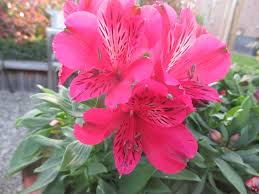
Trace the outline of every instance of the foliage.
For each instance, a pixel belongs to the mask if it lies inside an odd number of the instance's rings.
[[[41,39],[32,41],[27,41],[21,44],[17,45],[18,44],[11,39],[5,39],[5,40],[0,38],[0,54],[6,59],[26,60],[33,60],[46,61],[47,59],[47,54],[46,41]]]
[[[16,42],[21,43],[29,40],[30,42],[36,38],[43,37],[45,33],[45,28],[48,24],[48,18],[46,12],[46,7],[50,5],[55,8],[62,6],[64,0],[32,0],[34,1],[26,0],[1,0],[0,5],[0,38],[13,38]]]
[[[197,138],[199,143],[199,154],[190,162],[187,169],[178,174],[166,175],[156,170],[147,163],[144,155],[140,163],[133,173],[127,176],[119,177],[114,165],[112,153],[112,142],[110,138],[103,143],[96,146],[89,146],[79,143],[73,136],[73,122],[80,122],[84,111],[99,104],[98,99],[76,104],[70,99],[66,88],[60,87],[58,94],[41,86],[42,92],[31,97],[38,102],[35,108],[17,120],[17,128],[27,128],[28,134],[17,149],[10,164],[9,174],[13,175],[38,160],[41,165],[33,171],[40,175],[32,187],[21,192],[25,194],[43,188],[45,193],[51,194],[64,193],[83,194],[87,193],[108,194],[165,194],[169,193],[186,194],[202,194],[247,193],[244,183],[245,180],[253,176],[258,176],[259,168],[259,151],[258,147],[259,139],[258,133],[259,129],[259,107],[253,95],[259,83],[252,79],[242,82],[239,75],[231,72],[226,78],[214,86],[223,94],[221,103],[205,105],[201,103],[198,111],[190,116],[186,122]],[[218,131],[221,139],[212,141],[208,132],[213,128]]]
[[[259,65],[259,61],[254,57],[240,54],[236,53],[233,52],[232,56],[232,60],[234,64],[234,67],[236,72],[240,72],[242,74],[246,74],[259,75],[259,68],[258,70]]]

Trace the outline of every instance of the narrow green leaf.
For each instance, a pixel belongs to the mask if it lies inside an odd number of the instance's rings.
[[[74,168],[82,166],[87,160],[89,158],[92,148],[92,146],[84,145],[77,141],[74,141],[68,145],[65,151],[62,161],[61,170],[65,170],[68,168]]]
[[[213,177],[213,174],[209,172],[208,175],[208,180],[209,182],[216,194],[223,194],[223,192],[217,188],[215,181]]]
[[[39,151],[40,147],[39,145],[31,141],[30,138],[27,138],[19,144],[19,145],[16,149],[15,153],[14,153],[9,166],[8,173],[9,175],[13,175],[27,166],[37,161],[41,158],[38,151]]]
[[[201,168],[207,168],[207,166],[205,162],[205,160],[201,154],[199,153],[197,153],[194,159],[191,160],[191,162],[195,164],[197,166]]]
[[[73,132],[73,128],[66,126],[67,127],[62,127],[61,130],[64,135],[69,138],[74,138]]]
[[[158,178],[167,179],[180,180],[193,181],[197,181],[197,182],[201,181],[200,177],[191,171],[186,169],[181,172],[177,174],[173,174],[169,175],[157,171],[153,176],[153,177]]]
[[[51,104],[55,107],[59,108],[64,111],[71,115],[72,116],[77,118],[78,117],[82,117],[82,113],[80,112],[74,112],[72,107],[71,102],[64,98],[60,96],[52,94],[40,93],[32,96],[32,99],[37,99],[42,100]]]
[[[150,180],[145,188],[145,193],[152,194],[167,194],[171,192],[170,188],[159,179],[154,179],[154,178]]]
[[[47,186],[44,190],[42,194],[64,194],[65,192],[65,186],[63,182],[63,181],[57,178],[55,179],[57,180],[55,180]]]
[[[34,172],[39,173],[47,170],[51,168],[55,168],[59,169],[62,159],[64,152],[64,151],[59,150],[56,152],[47,160],[39,167],[34,170]]]
[[[229,152],[227,153],[226,153],[221,157],[225,160],[232,163],[237,165],[241,168],[243,169],[248,173],[255,176],[259,176],[259,175],[254,168],[250,166],[251,165],[245,163],[241,157],[241,156],[234,152]]]
[[[217,158],[216,160],[215,158],[215,162],[221,172],[228,181],[241,193],[239,194],[247,194],[247,192],[242,179],[241,178],[235,171],[228,163],[221,159]]]
[[[87,168],[87,173],[89,176],[93,176],[99,174],[108,172],[107,168],[101,163],[97,162],[93,162],[92,164],[91,162]]]
[[[214,143],[206,137],[204,135],[201,139],[200,137],[199,144],[199,145],[210,151],[214,153],[218,153],[218,150],[216,149],[212,146]]]
[[[152,176],[156,170],[149,164],[139,164],[137,167],[130,175],[124,176],[120,179],[119,184],[119,192],[117,193],[124,194],[135,194],[142,190]]]
[[[201,181],[200,182],[195,185],[197,186],[195,186],[193,191],[192,194],[198,194],[202,193],[202,192],[204,189],[207,176],[207,174],[204,174],[202,177]]]
[[[101,179],[99,179],[97,188],[96,189],[96,194],[117,194],[117,193],[113,187],[105,181]]]
[[[52,147],[56,148],[61,149],[64,144],[65,143],[61,140],[52,139],[41,135],[34,135],[30,137],[31,141],[33,141],[41,145],[41,146]]]

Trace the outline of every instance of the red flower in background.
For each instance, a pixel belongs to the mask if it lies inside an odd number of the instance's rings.
[[[193,158],[197,151],[197,142],[191,133],[182,123],[189,113],[193,111],[191,99],[186,95],[177,96],[172,99],[168,98],[168,92],[166,86],[154,81],[147,81],[147,82],[137,85],[133,92],[132,96],[127,104],[120,105],[117,109],[113,110],[109,109],[92,109],[84,113],[85,124],[82,126],[76,124],[74,134],[77,139],[83,143],[93,145],[101,142],[115,131],[116,134],[114,140],[114,152],[115,164],[120,174],[123,175],[128,174],[133,171],[140,159],[142,152],[146,154],[147,158],[154,167],[166,173],[176,173],[185,168],[188,159]]]

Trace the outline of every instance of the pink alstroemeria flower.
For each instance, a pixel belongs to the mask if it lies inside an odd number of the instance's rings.
[[[79,75],[73,80],[70,86],[70,94],[73,99],[80,102],[105,94],[105,104],[110,107],[114,107],[118,104],[128,102],[131,95],[133,86],[138,82],[150,77],[153,67],[146,50],[141,46],[141,41],[144,34],[143,28],[144,26],[144,20],[141,16],[141,9],[135,5],[135,1],[131,0],[104,0],[100,1],[80,1],[85,3],[85,7],[92,7],[84,11],[80,11],[86,9],[72,4],[66,4],[65,9],[66,17],[66,31],[57,34],[53,42],[53,49],[57,58],[70,72],[63,75],[66,78],[71,72],[78,71]]]
[[[104,109],[96,108],[86,111],[84,115],[85,124],[82,126],[75,124],[74,129],[74,135],[81,143],[93,145],[98,144],[115,132],[114,145],[114,155],[116,167],[121,175],[129,174],[133,171],[140,159],[143,151],[151,164],[156,168],[164,172],[169,174],[178,172],[185,168],[188,159],[193,158],[197,152],[197,143],[192,134],[182,123],[188,114],[193,111],[192,103],[190,98],[184,95],[173,97],[168,96],[168,91],[166,86],[154,81],[146,81],[145,83],[139,84],[134,88],[132,96],[127,104],[119,105],[117,109]]]
[[[183,9],[178,19],[176,12],[166,3],[159,2],[155,6],[159,11],[161,15],[161,19],[162,27],[154,32],[162,34],[162,38],[160,38],[160,45],[158,45],[155,52],[157,56],[156,67],[154,74],[154,79],[164,82],[169,86],[177,86],[181,88],[195,100],[216,101],[220,100],[217,91],[208,85],[220,80],[226,75],[231,65],[230,58],[230,53],[225,44],[224,44],[216,38],[206,32],[204,28],[197,24],[195,17],[189,9]]]

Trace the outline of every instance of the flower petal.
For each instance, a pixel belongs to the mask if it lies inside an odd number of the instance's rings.
[[[141,15],[144,19],[144,30],[145,36],[144,36],[147,40],[148,44],[148,48],[152,48],[160,41],[162,33],[162,20],[160,15],[158,11],[154,6],[148,5],[143,5],[145,6],[141,7]],[[155,28],[153,27],[156,26]]]
[[[119,67],[120,69],[127,68],[128,64],[132,63],[132,56],[136,54],[137,45],[140,45],[139,40],[142,32],[143,20],[139,15],[140,9],[134,6],[123,1],[117,0],[112,1],[108,0],[101,4],[98,12],[99,24],[99,29],[102,39],[104,46],[107,52],[113,67],[115,68]]]
[[[58,76],[59,78],[59,83],[60,85],[64,85],[64,84],[66,81],[75,71],[70,69],[63,65],[61,65]]]
[[[151,124],[156,125],[162,127],[171,127],[179,124],[183,122],[189,113],[193,111],[192,101],[188,96],[184,95],[174,97],[169,95],[170,96],[164,95],[158,95],[156,87],[153,86],[147,87],[144,85],[142,90],[138,89],[138,92],[135,92],[129,103],[134,107],[137,115],[142,119]],[[164,87],[162,84],[159,86]]]
[[[197,82],[193,81],[181,81],[181,85],[185,90],[186,94],[190,96],[193,99],[197,100],[214,101],[219,102],[220,100],[219,96],[218,91],[212,88],[207,85],[201,84]]]
[[[130,81],[128,82],[133,82],[133,83],[142,81],[143,80],[150,78],[153,71],[154,64],[149,57],[141,56],[143,57],[141,57],[133,62],[130,66],[124,73],[123,77],[126,77],[124,78]]]
[[[98,31],[97,22],[96,16],[87,12],[76,12],[69,15],[66,21],[67,30],[56,35],[53,41],[53,49],[57,58],[60,62],[66,66],[71,69],[80,70],[85,70],[94,67],[98,66],[99,62],[100,62],[99,57],[100,48],[102,47],[99,41],[100,40]]]
[[[81,142],[85,144],[95,145],[100,143],[114,131],[119,125],[123,116],[120,112],[116,110],[114,111],[106,109],[100,109],[94,108],[85,112],[84,115],[85,124],[82,126],[78,125],[80,124],[75,124],[74,127],[74,136]]]
[[[142,151],[142,146],[141,135],[138,133],[136,124],[135,120],[133,116],[130,116],[124,120],[115,136],[114,141],[114,153],[115,163],[116,167],[121,175],[125,175],[131,173],[135,168],[141,157]]]
[[[85,72],[81,73],[74,79],[73,80],[70,86],[70,95],[73,100],[80,102],[88,100],[91,98],[99,97],[99,96],[107,93],[113,86],[113,84],[117,82],[115,82],[113,74],[109,72],[102,72],[101,70],[97,69],[92,69],[92,70]]]
[[[105,99],[105,105],[112,108],[119,104],[122,104],[127,103],[130,97],[132,92],[131,83],[127,80],[123,80],[116,85],[110,90]]]
[[[150,77],[153,70],[153,64],[151,60],[145,57],[142,57],[134,62],[130,67],[128,70],[123,73],[122,77],[125,77],[118,84],[114,86],[110,92],[108,94],[105,100],[105,105],[109,107],[114,107],[119,104],[128,103],[129,99],[131,96],[133,86],[138,82],[148,78]]]
[[[168,50],[164,50],[166,56],[164,56],[164,62],[163,62],[168,71],[175,68],[174,67],[175,64],[182,56],[194,43],[196,39],[197,29],[198,26],[196,22],[196,19],[192,13],[191,10],[187,9],[183,9],[181,12],[180,19],[175,25],[169,32],[168,39],[169,44],[168,46]]]
[[[97,13],[99,7],[104,0],[80,0],[79,3],[79,9],[83,11],[87,11],[95,14]]]
[[[77,3],[76,5],[73,0],[66,0],[66,1],[63,8],[64,14],[65,19],[71,14],[77,11],[78,11]]]
[[[172,128],[161,128],[142,122],[140,126],[143,134],[142,143],[143,141],[143,149],[149,161],[154,167],[163,172],[169,174],[178,173],[186,167],[188,159],[192,158],[196,155],[198,148],[197,142],[194,137],[188,129],[183,125],[179,125]]]
[[[192,78],[200,81],[205,84],[209,84],[217,81],[223,78],[227,73],[231,65],[230,58],[230,53],[227,48],[226,45],[214,37],[208,34],[200,36],[195,43],[192,48],[187,51],[182,57],[174,66],[171,71],[171,74],[180,80],[183,80],[190,77],[190,71]]]

